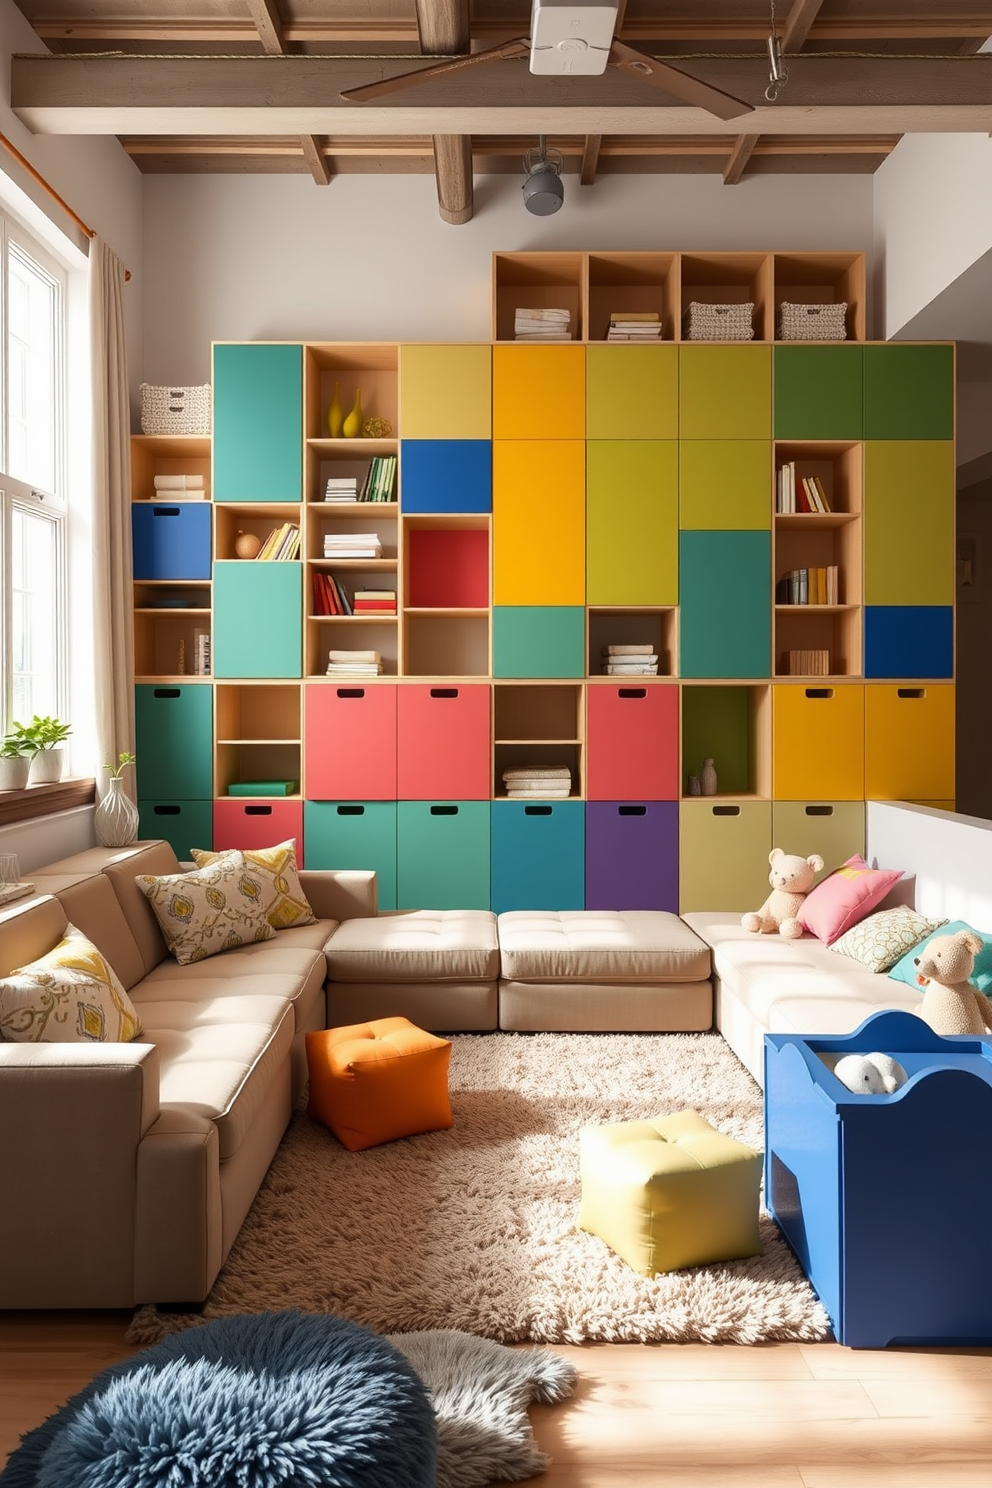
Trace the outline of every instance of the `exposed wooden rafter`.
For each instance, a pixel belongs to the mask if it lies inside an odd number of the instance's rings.
[[[471,135],[435,135],[432,140],[439,211],[443,220],[452,225],[460,225],[470,220],[474,212],[474,195]],[[466,53],[470,47],[469,0],[416,0],[417,23],[422,52],[429,55]]]
[[[308,169],[317,185],[328,185],[331,179],[331,170],[318,139],[314,136],[304,135],[301,140],[302,153]]]
[[[603,135],[587,135],[584,140],[580,172],[580,184],[585,185],[591,185],[595,181],[603,137]]]
[[[275,0],[246,0],[256,30],[265,52],[270,55],[283,55],[286,51],[286,44],[281,17]]]
[[[782,31],[783,50],[787,53],[796,52],[801,50],[822,7],[823,0],[793,0]]]
[[[746,166],[754,150],[758,137],[752,134],[739,136],[735,141],[723,173],[723,180],[725,185],[733,185],[739,182]]]

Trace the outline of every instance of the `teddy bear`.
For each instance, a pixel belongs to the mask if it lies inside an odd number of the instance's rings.
[[[974,969],[975,957],[984,945],[982,939],[972,931],[960,931],[953,934],[933,937],[914,960],[918,984],[925,989],[922,1002],[917,1011],[935,1032],[941,1035],[965,1034],[980,1035],[992,1030],[992,1002],[968,980]]]
[[[770,934],[777,933],[786,938],[799,938],[803,933],[797,917],[799,910],[814,881],[815,876],[824,866],[823,858],[815,854],[805,857],[789,854],[778,848],[773,848],[769,856],[771,867],[769,876],[772,892],[758,911],[746,913],[741,920],[742,927],[749,932]]]

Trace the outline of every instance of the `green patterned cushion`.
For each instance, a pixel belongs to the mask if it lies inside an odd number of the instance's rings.
[[[859,922],[831,945],[832,950],[855,959],[872,972],[885,972],[929,935],[948,923],[945,919],[934,919],[925,917],[909,906],[897,906],[874,914]]]
[[[244,851],[243,855],[247,871],[258,878],[268,921],[274,930],[315,923],[316,917],[304,893],[297,871],[294,838],[270,848]],[[191,855],[198,867],[204,867],[218,860],[224,854],[201,850],[191,849]]]
[[[274,932],[266,917],[266,900],[259,877],[250,871],[241,852],[231,852],[220,855],[216,861],[194,872],[163,876],[139,875],[135,880],[149,900],[172,955],[181,965],[199,961],[227,949],[273,937]]]
[[[95,946],[80,930],[69,924],[62,940],[52,951],[0,979],[0,1038],[10,1042],[121,1042],[131,1040],[142,1031],[139,1016],[113,969]]]

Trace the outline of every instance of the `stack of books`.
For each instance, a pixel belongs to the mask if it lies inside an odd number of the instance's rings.
[[[607,645],[601,652],[603,673],[609,675],[658,675],[659,655],[651,644]]]
[[[348,477],[329,477],[326,483],[324,502],[355,502],[358,498],[358,479],[354,476]]]
[[[372,677],[382,674],[382,660],[379,652],[372,650],[331,650],[326,671],[327,675]]]
[[[352,603],[355,616],[366,615],[396,615],[397,609],[396,590],[378,589],[354,589]]]
[[[784,463],[778,470],[776,488],[776,512],[783,514],[806,513],[829,513],[832,509],[829,498],[821,480],[816,476],[797,478],[794,460]]]
[[[839,605],[839,574],[837,565],[796,569],[783,574],[776,584],[775,601],[777,605]]]
[[[830,676],[830,664],[829,651],[824,649],[804,649],[786,651],[786,673],[790,675],[813,676]]]
[[[515,340],[540,342],[571,340],[570,310],[562,308],[516,308],[514,321]]]
[[[300,530],[298,525],[287,522],[270,532],[256,556],[255,561],[281,561],[297,559],[300,553]]]
[[[156,500],[196,499],[203,500],[207,499],[206,481],[202,474],[169,474],[167,475],[154,475],[153,482]]]
[[[660,314],[652,311],[616,311],[611,313],[609,330],[606,337],[606,341],[628,341],[647,342],[661,339],[662,329]]]
[[[325,533],[323,540],[323,557],[331,559],[377,559],[382,557],[383,551],[378,535],[374,533],[349,533]]]
[[[508,798],[514,799],[553,798],[567,798],[571,792],[571,771],[569,767],[530,767],[524,766],[504,770],[502,776]]]
[[[313,602],[314,614],[318,616],[349,616],[354,613],[343,584],[332,575],[321,571],[313,571]]]
[[[396,473],[397,459],[395,455],[373,457],[361,489],[358,499],[364,502],[388,502],[392,500]]]
[[[209,676],[211,672],[211,637],[209,631],[198,629],[194,636],[193,658],[194,664],[194,676]]]

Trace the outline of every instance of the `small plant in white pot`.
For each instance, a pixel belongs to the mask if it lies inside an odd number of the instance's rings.
[[[12,733],[30,748],[32,754],[29,784],[57,783],[61,778],[64,764],[64,750],[62,746],[72,731],[71,727],[52,716],[40,716],[35,713],[30,724],[13,723]]]
[[[35,751],[29,743],[18,735],[13,733],[7,735],[0,743],[0,791],[24,789],[27,785],[33,756]]]
[[[128,752],[120,752],[116,764],[109,762],[103,767],[110,771],[109,789],[97,806],[94,817],[94,829],[97,839],[102,845],[114,847],[127,846],[136,839],[139,825],[139,814],[137,808],[123,790],[123,775],[125,770],[136,763],[136,756]]]

